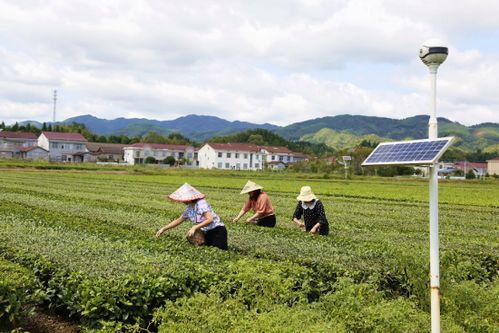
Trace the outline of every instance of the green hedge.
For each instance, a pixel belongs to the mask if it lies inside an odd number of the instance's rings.
[[[36,305],[40,303],[44,297],[44,293],[33,272],[18,264],[0,258],[0,325],[14,324],[20,319],[30,314],[34,311]]]

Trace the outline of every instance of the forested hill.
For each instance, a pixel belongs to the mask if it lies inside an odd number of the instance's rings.
[[[290,141],[308,141],[314,143],[326,144],[336,149],[340,149],[354,145],[364,140],[377,141],[388,139],[394,140],[427,138],[429,116],[422,115],[401,119],[354,115],[342,115],[313,119],[296,123],[283,127],[270,124],[259,124],[237,121],[228,121],[214,116],[190,115],[167,121],[162,121],[146,119],[132,119],[120,118],[112,120],[101,119],[90,115],[86,115],[67,119],[61,123],[68,124],[74,122],[83,124],[91,131],[99,135],[109,135],[135,137],[142,137],[151,132],[165,136],[174,133],[179,133],[192,140],[202,142],[218,137],[237,134],[252,129],[266,129]],[[468,151],[474,151],[478,149],[491,152],[499,152],[499,123],[485,123],[467,127],[459,123],[443,118],[438,118],[439,136],[456,136],[457,140],[453,146]],[[29,122],[33,125],[42,125]]]
[[[344,148],[370,137],[376,137],[383,139],[401,140],[406,139],[423,139],[428,137],[428,126],[429,116],[416,116],[404,119],[396,119],[365,116],[341,115],[315,119],[293,124],[279,129],[275,132],[290,140],[302,140],[317,143],[324,143],[336,149]],[[451,121],[445,118],[438,118],[439,137],[456,136],[454,147],[458,147],[464,150],[474,150],[479,149],[487,151],[499,151],[499,123],[485,123],[468,127],[456,122]]]

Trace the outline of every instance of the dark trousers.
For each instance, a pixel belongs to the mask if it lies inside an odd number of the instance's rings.
[[[276,216],[273,214],[260,219],[259,218],[256,224],[260,226],[271,227],[275,227],[276,223]]]
[[[214,246],[227,251],[228,247],[227,234],[227,230],[225,226],[219,226],[215,228],[210,230],[205,233],[205,245],[210,246]]]

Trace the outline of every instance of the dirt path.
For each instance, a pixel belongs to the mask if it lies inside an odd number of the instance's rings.
[[[57,315],[42,313],[37,313],[32,316],[26,319],[22,324],[22,330],[26,330],[32,333],[79,333],[80,331],[79,327],[77,324]]]

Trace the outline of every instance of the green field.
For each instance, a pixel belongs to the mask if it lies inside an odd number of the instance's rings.
[[[309,175],[286,173],[207,172],[199,170],[146,171],[127,169],[36,170],[4,167],[0,172],[0,267],[25,276],[27,293],[34,296],[18,300],[28,308],[31,303],[42,302],[42,311],[52,311],[77,320],[84,331],[235,332],[429,332],[429,286],[428,183],[424,180],[365,178],[350,180],[313,178]],[[442,332],[499,332],[499,181],[490,181],[440,182],[440,244],[442,311]],[[184,239],[188,224],[166,232],[159,240],[154,237],[156,230],[181,214],[185,206],[167,201],[164,197],[186,181],[206,194],[209,202],[227,226],[229,234],[229,251],[191,246]],[[237,194],[249,178],[264,186],[276,209],[278,227],[271,229],[230,222],[240,209],[245,197]],[[298,192],[302,185],[310,185],[324,204],[331,228],[329,237],[310,236],[290,223]],[[5,324],[17,309],[7,311],[2,300],[19,292],[19,284],[13,278],[0,280],[0,320]]]

